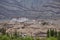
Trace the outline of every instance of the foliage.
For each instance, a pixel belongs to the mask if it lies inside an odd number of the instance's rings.
[[[6,28],[1,28],[0,31],[4,36],[6,33]]]
[[[59,30],[57,39],[60,40],[60,32]]]
[[[54,37],[51,37],[47,38],[47,40],[56,40],[58,39]]]
[[[48,29],[47,33],[47,37],[57,37],[57,32],[55,28],[55,30],[53,29],[48,30],[50,29]]]
[[[22,37],[10,36],[12,37],[5,35],[7,34],[3,35],[0,35],[0,40],[34,40],[34,38],[35,37],[28,36]],[[38,38],[39,37],[35,38],[35,40],[41,40]]]
[[[58,35],[57,36],[58,32],[56,30],[55,28],[54,37],[57,37]]]
[[[50,36],[53,37],[54,35],[54,29],[51,30],[50,28]]]
[[[47,33],[47,37],[49,37],[50,34],[48,29]]]
[[[13,34],[9,35],[6,33],[6,29],[5,28],[1,28],[3,29],[0,29],[2,31],[0,31],[2,34],[3,35],[0,34],[0,40],[60,40],[60,32],[55,31],[57,30],[52,29],[48,30],[47,33],[47,38],[43,38],[41,39],[38,37],[26,36],[23,37],[18,35],[17,31],[15,29],[15,33],[12,35]],[[57,36],[57,34],[58,34],[58,35]]]

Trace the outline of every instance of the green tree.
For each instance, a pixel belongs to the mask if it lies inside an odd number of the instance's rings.
[[[54,35],[56,38],[57,36],[57,32],[55,28]]]
[[[50,36],[53,37],[54,37],[54,29],[50,29]]]
[[[50,32],[48,28],[47,35],[48,38],[50,36]]]
[[[60,32],[59,30],[57,39],[60,40]]]
[[[4,36],[6,34],[6,30],[7,29],[3,28],[2,27],[1,32]]]
[[[17,29],[16,31],[15,29],[14,35],[17,39],[18,36]]]

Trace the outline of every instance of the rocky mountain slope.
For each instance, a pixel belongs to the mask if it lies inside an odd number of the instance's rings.
[[[2,28],[6,29],[6,34],[7,32],[10,36],[10,34],[14,34],[15,32],[18,33],[18,34],[23,36],[24,34],[26,36],[27,35],[35,37],[46,37],[47,33],[48,28],[49,29],[53,29],[59,31],[60,29],[60,20],[43,20],[45,21],[41,20],[37,20],[33,21],[33,20],[28,21],[28,20],[20,22],[11,20],[9,21],[1,21],[0,24],[0,31],[1,29],[4,30]],[[22,19],[21,18],[21,20],[22,20]],[[57,25],[57,23],[58,23],[58,24]]]
[[[58,0],[0,0],[0,19],[7,19],[15,17],[27,17],[32,19],[32,18],[36,19],[37,17],[37,19],[42,18],[60,18],[60,10],[59,12],[60,8],[60,2],[59,4],[60,1]]]

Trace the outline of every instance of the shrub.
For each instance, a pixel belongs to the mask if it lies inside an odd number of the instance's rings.
[[[36,37],[36,40],[40,40],[40,38],[38,37]]]
[[[23,38],[25,39],[23,40],[34,40],[33,37],[27,36]]]
[[[5,36],[2,36],[1,40],[10,40],[10,39],[7,35],[3,35]]]
[[[51,38],[47,38],[47,40],[57,40],[57,38],[53,37],[49,37]]]

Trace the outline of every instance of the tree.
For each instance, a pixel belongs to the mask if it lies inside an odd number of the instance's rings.
[[[54,35],[54,29],[50,29],[50,36],[53,37]]]
[[[55,28],[54,35],[56,38],[57,36],[57,32]]]
[[[6,29],[5,28],[1,28],[0,31],[4,36],[6,33]]]
[[[16,37],[18,37],[18,33],[17,30],[15,30],[14,35]]]
[[[47,32],[47,37],[49,37],[50,33],[49,28]]]
[[[60,40],[60,32],[59,30],[57,39]]]

